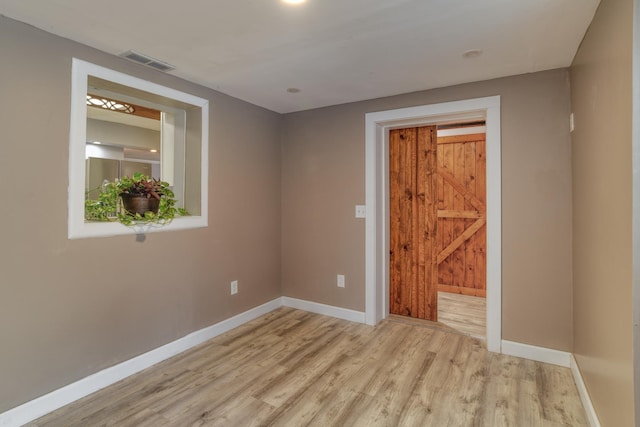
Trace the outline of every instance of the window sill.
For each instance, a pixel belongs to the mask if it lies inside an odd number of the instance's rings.
[[[208,223],[207,218],[202,216],[186,216],[174,218],[170,223],[164,224],[140,224],[129,226],[116,222],[92,222],[88,221],[82,222],[74,227],[73,224],[69,224],[69,228],[68,239],[74,239],[115,236],[122,235],[132,235],[171,231],[201,228],[207,227]]]

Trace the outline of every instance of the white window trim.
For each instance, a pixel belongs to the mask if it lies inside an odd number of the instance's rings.
[[[208,227],[208,155],[209,101],[205,99],[87,62],[73,57],[72,70],[71,105],[69,155],[68,218],[68,238],[72,239],[146,233]],[[177,217],[169,223],[164,225],[149,224],[132,226],[126,226],[118,222],[86,222],[84,218],[85,180],[86,110],[87,83],[89,75],[124,85],[200,107],[202,113],[200,199],[200,215]]]

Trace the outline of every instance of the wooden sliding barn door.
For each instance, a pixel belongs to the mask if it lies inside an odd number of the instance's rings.
[[[438,166],[438,266],[438,287],[440,291],[485,297],[486,293],[486,170],[486,150],[485,133],[442,137],[438,138],[437,160]]]
[[[437,240],[436,236],[437,220],[437,132],[435,126],[391,130],[389,137],[390,232],[390,313],[437,321]]]

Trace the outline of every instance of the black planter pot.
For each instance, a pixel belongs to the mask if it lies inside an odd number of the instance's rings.
[[[143,217],[146,212],[150,211],[157,215],[159,205],[159,200],[153,197],[148,197],[145,195],[134,195],[126,193],[122,193],[121,196],[125,210],[133,215],[139,214]]]

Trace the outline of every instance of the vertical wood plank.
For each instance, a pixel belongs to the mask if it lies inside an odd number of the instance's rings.
[[[448,208],[445,204],[444,181],[442,177],[438,173],[437,178],[438,206],[438,210],[445,210]],[[438,218],[437,229],[437,246],[439,252],[447,246],[444,243],[444,233],[446,218]],[[438,284],[450,283],[446,278],[446,269],[444,263],[440,263],[437,268],[438,276]],[[443,167],[444,150],[445,146],[441,144],[437,144],[437,152],[436,161],[438,170]]]
[[[423,252],[420,258],[424,265],[424,285],[420,288],[424,291],[423,300],[425,305],[425,318],[430,320],[437,321],[437,264],[436,259],[438,251],[437,244],[437,210],[438,206],[437,175],[437,131],[435,126],[418,128],[418,151],[421,156],[418,163],[418,192],[422,210],[421,218],[422,226],[421,232]]]
[[[399,130],[391,130],[389,134],[389,175],[390,197],[390,278],[390,312],[400,314],[401,297],[400,293],[402,262],[400,238],[401,232],[401,200],[400,195],[403,182],[400,165],[401,163],[401,154],[400,135]]]
[[[393,237],[390,242],[390,250],[393,267],[390,273],[390,313],[412,316],[417,296],[415,291],[416,283],[416,244],[414,235],[418,218],[414,218],[415,206],[416,164],[416,149],[415,130],[400,129],[390,131],[390,209],[392,217],[390,232]]]
[[[476,152],[475,154],[476,145],[475,141],[463,144],[465,160],[464,184],[465,188],[473,194],[476,194]],[[474,234],[465,244],[464,272],[463,287],[475,288],[475,269],[476,263],[475,259],[476,243],[476,239]],[[464,219],[464,225],[465,229],[471,226],[475,220],[471,219]],[[467,201],[465,204],[465,210],[474,210],[472,205]]]
[[[453,279],[452,285],[460,287],[464,286],[465,242],[449,257],[452,261]],[[464,174],[465,170],[464,161],[465,161],[463,144],[451,144],[453,147],[453,173],[457,182],[464,183]],[[465,200],[460,192],[454,191],[453,210],[461,211],[465,209]],[[464,219],[453,218],[453,235],[454,239],[459,237],[464,231]]]
[[[475,234],[476,244],[475,270],[474,283],[474,288],[482,290],[486,290],[486,227],[484,227]],[[486,139],[483,133],[482,139],[476,142],[476,196],[486,204]]]
[[[484,138],[476,142],[476,196],[482,201],[486,204],[486,141]]]
[[[418,280],[418,252],[420,247],[419,228],[419,216],[417,198],[417,165],[418,161],[417,144],[417,132],[415,128],[410,129],[404,129],[402,134],[405,136],[405,146],[407,150],[407,156],[405,166],[406,189],[405,190],[406,197],[405,202],[410,209],[405,210],[405,214],[404,220],[410,227],[406,234],[406,238],[408,245],[406,268],[406,277],[404,286],[405,294],[403,301],[403,309],[409,317],[420,317],[419,306],[419,289],[421,285]]]
[[[442,240],[443,246],[439,249],[441,250],[448,246],[452,242],[454,238],[452,234],[453,230],[453,220],[449,218],[445,218],[443,221],[443,225],[442,229],[439,229],[439,233],[442,234]],[[442,283],[453,287],[453,265],[449,257],[440,264],[444,281]],[[451,144],[443,145],[443,154],[441,168],[453,172],[453,148]],[[454,194],[454,188],[443,180],[444,205],[446,210],[453,210],[454,208],[453,202]]]
[[[431,278],[429,276],[429,267],[431,250],[429,245],[436,242],[428,234],[428,222],[435,220],[429,217],[427,206],[427,202],[436,202],[437,195],[431,195],[432,200],[427,201],[428,181],[431,177],[428,174],[427,163],[429,159],[429,147],[428,140],[429,136],[425,134],[425,128],[415,128],[416,136],[416,195],[415,199],[416,213],[415,218],[417,219],[416,228],[417,257],[416,260],[417,266],[416,277],[418,285],[416,288],[416,300],[417,318],[435,320],[430,317],[428,306],[429,304],[428,297]],[[437,215],[435,218],[437,222]]]

